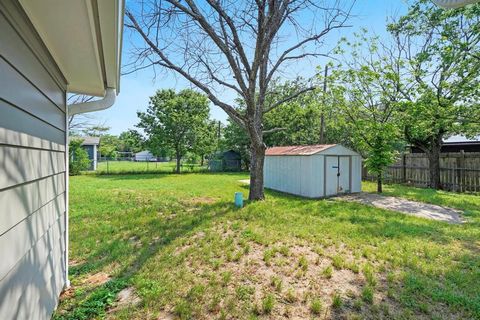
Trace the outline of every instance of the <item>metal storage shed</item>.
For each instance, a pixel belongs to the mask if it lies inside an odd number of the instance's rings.
[[[361,178],[362,158],[358,153],[338,144],[332,144],[328,145],[291,146],[279,147],[275,147],[267,149],[264,169],[264,187],[291,194],[298,195],[310,198],[319,198],[338,195],[338,194],[360,192],[361,190]]]

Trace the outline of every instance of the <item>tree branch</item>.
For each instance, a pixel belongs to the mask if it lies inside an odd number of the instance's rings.
[[[313,87],[306,88],[299,91],[287,97],[276,102],[264,109],[264,114],[269,112],[281,105],[294,99],[307,92],[312,91],[316,89],[317,88],[313,86]]]

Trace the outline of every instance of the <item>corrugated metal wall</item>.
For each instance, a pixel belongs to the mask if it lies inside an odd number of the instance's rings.
[[[348,156],[352,158],[351,175],[352,192],[361,192],[362,160],[360,156],[348,149],[341,146],[336,146],[315,155],[307,156],[278,155],[265,157],[264,178],[265,187],[270,189],[311,198],[319,198],[325,196],[324,189],[325,155]]]
[[[65,267],[66,193],[66,117],[65,113],[66,103],[65,83],[58,80],[63,78],[17,2],[13,0],[1,0],[0,5],[0,194],[0,251],[3,259],[0,265],[0,319],[49,319],[58,301],[58,297],[66,281]]]

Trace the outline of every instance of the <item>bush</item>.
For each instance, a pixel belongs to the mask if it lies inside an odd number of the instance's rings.
[[[81,147],[82,141],[81,139],[72,139],[69,144],[69,175],[78,175],[82,171],[88,169],[90,165],[90,161],[88,157],[88,153]]]

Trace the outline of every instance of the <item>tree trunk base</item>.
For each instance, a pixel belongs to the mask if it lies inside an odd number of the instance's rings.
[[[252,147],[250,168],[250,184],[249,195],[248,199],[252,201],[259,200],[264,200],[264,178],[263,174],[265,155],[265,148],[262,146],[257,148]]]

